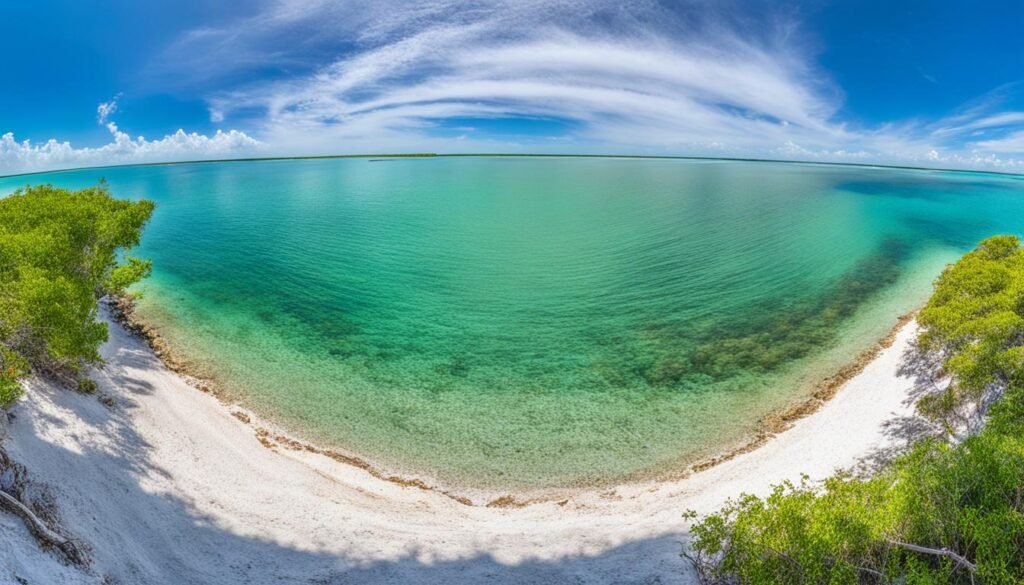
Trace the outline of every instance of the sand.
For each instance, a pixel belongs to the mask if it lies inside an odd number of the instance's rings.
[[[692,583],[693,578],[679,553],[688,536],[683,510],[711,511],[743,492],[764,494],[780,480],[821,479],[835,471],[872,463],[906,446],[909,430],[916,428],[912,402],[920,383],[904,366],[917,329],[912,321],[899,329],[892,343],[821,408],[755,449],[680,481],[622,486],[612,490],[580,491],[565,498],[517,508],[469,506],[436,492],[380,480],[363,470],[314,453],[264,447],[251,426],[231,414],[237,410],[189,386],[185,379],[166,368],[143,341],[114,323],[102,351],[107,366],[94,376],[101,388],[99,396],[81,395],[32,379],[6,427],[5,447],[54,497],[65,531],[91,545],[91,566],[84,570],[63,565],[55,554],[41,551],[15,516],[0,512],[0,583],[212,584],[537,583]]]

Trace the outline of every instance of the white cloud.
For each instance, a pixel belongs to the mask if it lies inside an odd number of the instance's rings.
[[[0,172],[9,174],[45,170],[91,166],[237,157],[259,152],[262,144],[245,133],[234,130],[224,132],[219,130],[213,135],[188,133],[181,129],[160,139],[148,140],[142,136],[134,138],[119,129],[108,117],[116,111],[116,100],[100,105],[98,109],[99,121],[105,125],[111,134],[111,142],[98,147],[75,148],[70,142],[53,139],[35,144],[27,140],[18,142],[10,131],[0,137]]]
[[[117,111],[117,103],[122,94],[118,94],[108,102],[100,103],[97,108],[97,121],[101,124],[106,124],[110,116]]]
[[[972,136],[984,134],[984,129],[998,128],[1011,126],[1024,125],[1024,112],[1010,111],[987,115],[982,112],[973,111],[974,118],[969,115],[965,118],[957,115],[953,121],[955,125],[941,127],[934,131],[935,136],[946,136],[957,135],[970,132]]]
[[[1000,138],[989,140],[976,142],[971,145],[978,150],[997,153],[1011,153],[1019,155],[1024,152],[1024,130],[1019,130],[1008,134]]]
[[[218,130],[211,136],[195,133],[188,133],[181,129],[174,133],[155,140],[148,140],[142,136],[134,138],[121,130],[110,117],[117,112],[121,94],[117,94],[114,98],[97,106],[97,122],[111,133],[111,142],[98,147],[75,148],[70,142],[53,139],[37,144],[27,140],[17,141],[13,133],[9,132],[0,136],[0,172],[10,174],[45,170],[103,165],[225,158],[255,154],[261,150],[263,144],[243,132],[232,130],[225,132]]]
[[[842,91],[816,64],[792,18],[734,20],[728,1],[678,0],[670,11],[655,0],[431,0],[415,3],[392,0],[268,0],[256,15],[222,27],[190,31],[167,51],[163,66],[196,83],[223,80],[225,89],[207,96],[210,121],[245,120],[247,130],[264,144],[262,153],[281,155],[374,152],[618,152],[756,157],[1024,170],[1024,112],[1000,110],[1004,87],[936,121],[909,120],[874,126],[854,123],[843,109]],[[109,126],[115,142],[98,149],[83,149],[81,157],[126,159],[167,156],[198,158],[255,149],[255,139],[237,131],[209,137],[179,133],[154,142],[128,139],[109,118],[117,106],[117,98],[99,107],[98,119]],[[467,121],[500,118],[548,119],[558,131],[544,136],[462,130]],[[13,142],[8,143],[39,153],[60,147]],[[246,73],[271,68],[284,72],[272,79]]]
[[[263,112],[257,128],[272,150],[291,154],[393,150],[484,151],[495,148],[495,140],[483,141],[478,133],[453,143],[442,129],[446,119],[524,117],[557,119],[568,129],[560,139],[516,137],[501,145],[521,150],[624,151],[983,167],[1024,168],[1013,140],[962,143],[962,135],[975,131],[1003,133],[1024,125],[1024,112],[997,112],[997,98],[985,99],[934,123],[911,121],[870,128],[843,121],[842,94],[800,44],[794,23],[783,20],[773,29],[752,31],[728,19],[718,4],[691,2],[682,19],[653,2],[495,1],[435,0],[410,7],[406,4],[283,0],[270,3],[258,16],[223,29],[204,29],[183,40],[176,50],[245,54],[288,63],[299,57],[281,50],[280,38],[299,35],[314,43],[328,33],[357,47],[307,75],[251,85],[219,93],[210,99],[210,109],[223,119],[238,110]],[[245,65],[228,60],[210,65],[210,71]]]

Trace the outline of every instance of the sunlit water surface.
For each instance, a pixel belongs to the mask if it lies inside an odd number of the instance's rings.
[[[0,179],[0,195],[31,182],[83,188],[105,176],[117,197],[154,199],[159,205],[139,252],[156,264],[139,309],[187,359],[245,404],[305,437],[364,456],[382,466],[464,486],[522,488],[608,482],[668,472],[739,442],[769,412],[801,398],[812,386],[886,333],[899,315],[921,304],[942,267],[989,234],[1024,232],[1024,179],[994,175],[715,161],[507,157],[246,162],[100,169]]]

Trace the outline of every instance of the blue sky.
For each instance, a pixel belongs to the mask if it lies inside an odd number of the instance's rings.
[[[1024,171],[1024,1],[811,1],[799,3],[624,0],[428,0],[423,2],[292,0],[213,1],[41,0],[0,4],[0,22],[7,23],[0,66],[5,88],[0,94],[0,174],[87,165],[231,157],[381,152],[538,152],[663,154],[753,157]]]

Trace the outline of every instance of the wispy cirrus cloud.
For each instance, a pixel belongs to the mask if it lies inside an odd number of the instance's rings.
[[[109,101],[100,103],[97,107],[97,122],[103,125],[107,124],[110,117],[112,115],[117,111],[117,103],[121,96],[121,94],[117,94]]]
[[[816,64],[794,18],[766,14],[756,27],[730,16],[728,3],[691,2],[685,10],[667,10],[658,2],[496,1],[437,0],[412,7],[396,2],[366,2],[272,1],[254,18],[225,28],[196,31],[176,45],[177,56],[216,47],[225,54],[266,55],[269,63],[296,64],[301,57],[278,44],[283,38],[302,38],[307,50],[321,43],[345,45],[344,55],[312,67],[308,73],[216,91],[209,99],[211,118],[220,121],[245,112],[271,148],[289,152],[361,151],[430,149],[632,152],[771,157],[1024,170],[1014,131],[1024,128],[1022,113],[998,111],[998,99],[982,100],[939,121],[898,121],[871,128],[844,118],[841,89]],[[558,131],[543,137],[447,132],[449,120],[511,119],[559,120]],[[209,71],[224,75],[246,64],[229,59],[208,64]]]
[[[682,0],[669,5],[653,0],[428,0],[423,2],[334,0],[267,0],[251,15],[220,26],[203,27],[183,34],[153,67],[168,84],[195,89],[207,102],[212,123],[228,123],[246,130],[208,137],[195,135],[193,159],[210,152],[239,152],[263,143],[261,153],[286,155],[370,152],[602,152],[732,156],[980,168],[1024,172],[1024,112],[1005,108],[1005,96],[1018,88],[1005,86],[937,120],[895,120],[884,124],[864,125],[844,109],[843,90],[817,62],[813,43],[801,30],[799,14],[782,12],[768,3],[736,7],[729,1]],[[119,137],[120,130],[108,119],[117,109],[117,98],[100,106],[97,118],[111,126],[114,142],[81,157],[159,157],[164,149],[181,154],[175,134],[152,144]],[[519,132],[519,120],[544,128],[542,132]],[[485,122],[509,121],[497,132]],[[41,152],[51,146],[27,146]]]
[[[980,150],[995,153],[1009,153],[1019,155],[1024,152],[1024,130],[1018,130],[995,139],[978,141],[973,145]]]
[[[404,140],[428,141],[447,118],[546,118],[574,121],[574,140],[591,148],[643,147],[648,148],[755,146],[751,128],[761,133],[787,127],[821,130],[838,105],[838,92],[779,38],[789,32],[785,26],[741,37],[735,25],[698,2],[689,22],[653,3],[506,2],[474,3],[448,1],[428,3],[407,11],[384,2],[373,11],[357,10],[358,18],[338,9],[349,4],[305,2],[300,12],[290,3],[276,3],[257,19],[232,28],[192,35],[178,50],[195,42],[194,51],[214,45],[251,55],[255,44],[280,37],[274,27],[293,31],[310,25],[348,34],[355,49],[307,76],[224,91],[210,100],[212,117],[219,120],[236,111],[262,111],[261,128],[271,144],[313,149],[333,144],[400,147]]]

